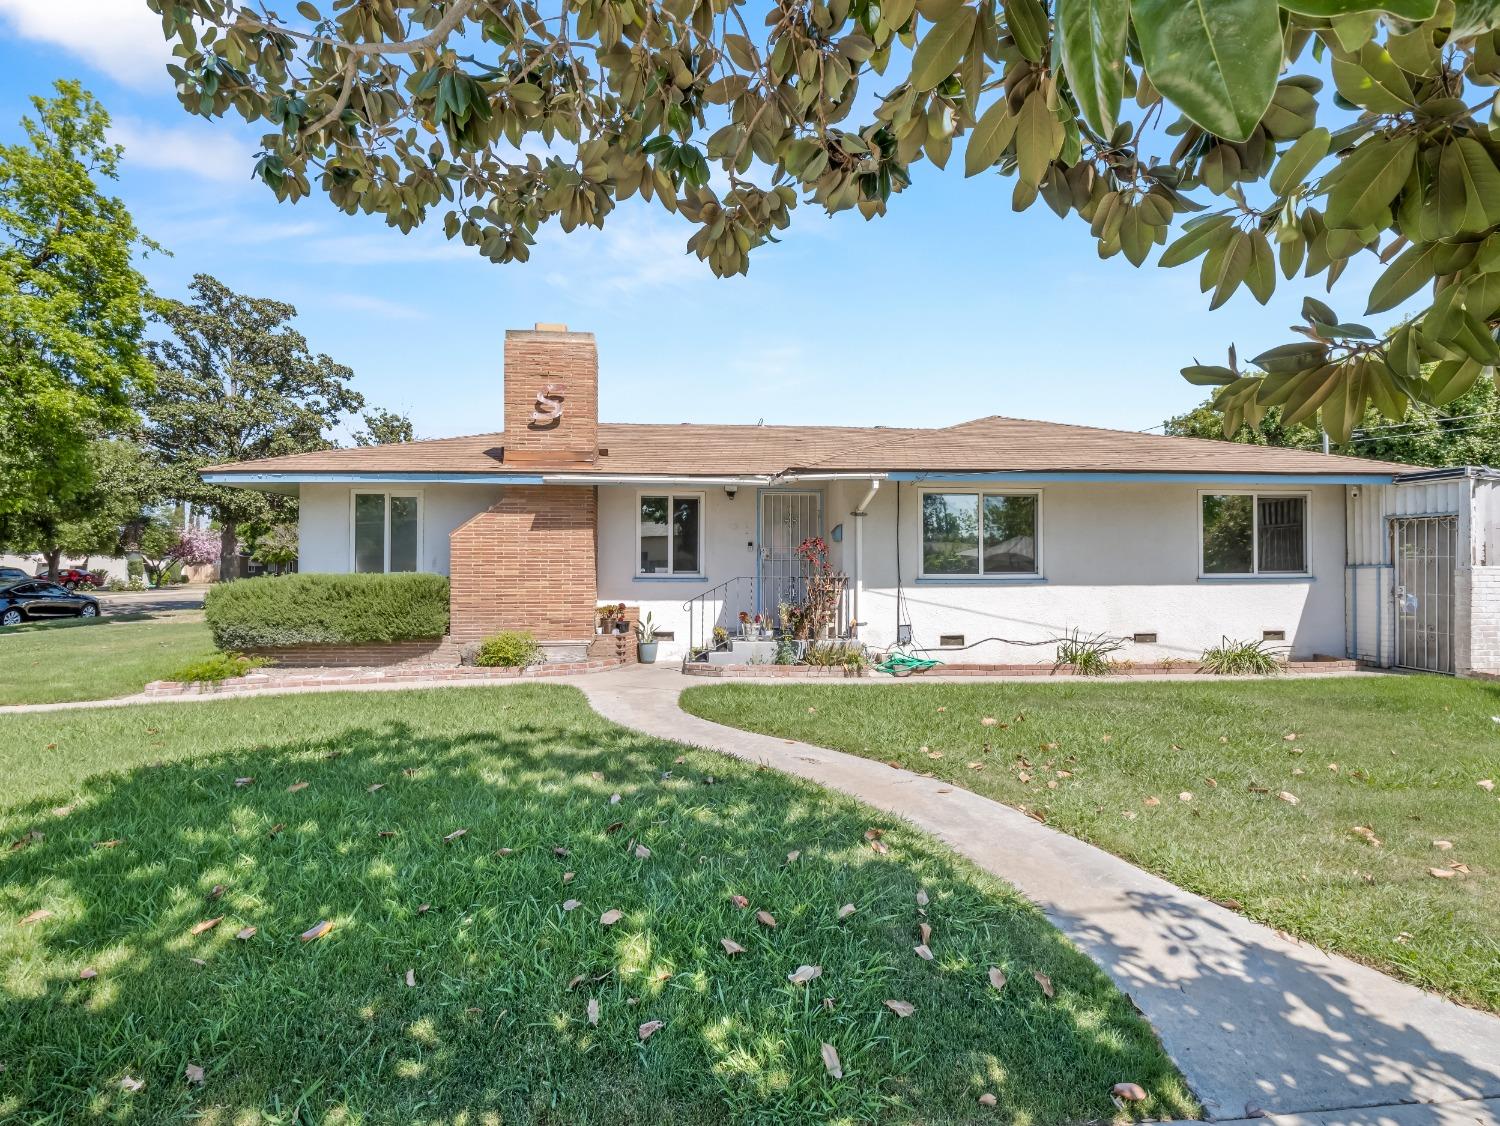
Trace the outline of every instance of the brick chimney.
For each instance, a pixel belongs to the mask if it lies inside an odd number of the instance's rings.
[[[539,323],[531,330],[507,330],[504,355],[504,425],[503,464],[544,465],[551,468],[586,467],[596,462],[598,446],[598,374],[596,344],[592,333],[570,332],[566,325]]]

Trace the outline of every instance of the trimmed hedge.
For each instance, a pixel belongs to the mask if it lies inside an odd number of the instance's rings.
[[[449,617],[449,580],[445,576],[423,573],[390,574],[299,574],[238,580],[211,587],[205,599],[205,614],[216,644],[223,651],[307,645],[347,645],[437,639],[447,632]]]

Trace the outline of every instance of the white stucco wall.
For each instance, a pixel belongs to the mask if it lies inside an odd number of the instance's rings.
[[[1295,657],[1344,654],[1344,490],[1340,485],[1292,489],[1309,493],[1310,578],[1199,579],[1198,487],[1189,484],[1068,483],[1041,485],[1042,575],[1039,579],[1004,580],[920,579],[920,493],[917,484],[883,485],[864,523],[864,640],[879,648],[895,643],[897,635],[897,503],[900,499],[900,565],[905,617],[910,619],[916,647],[936,647],[942,634],[963,634],[968,644],[990,637],[1047,643],[1035,646],[987,642],[951,658],[990,662],[1044,662],[1052,660],[1055,646],[1047,640],[1073,629],[1119,636],[1155,632],[1156,644],[1128,644],[1121,656],[1132,659],[1195,658],[1222,638],[1259,641],[1266,630],[1283,630]],[[844,515],[848,547],[850,519]]]
[[[299,571],[345,573],[351,569],[351,486],[341,485],[302,485],[300,491],[299,522]],[[429,485],[408,490],[422,495],[422,530],[418,569],[443,574],[449,573],[449,535],[461,524],[498,501],[502,490],[495,486],[465,485]],[[403,486],[393,486],[391,491],[408,492]]]

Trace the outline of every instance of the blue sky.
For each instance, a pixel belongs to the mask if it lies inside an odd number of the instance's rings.
[[[164,295],[182,296],[193,273],[207,271],[241,292],[290,301],[312,346],[351,366],[369,402],[407,413],[422,438],[500,429],[502,330],[552,320],[595,332],[600,347],[602,416],[605,420],[935,425],[993,413],[1137,430],[1151,426],[1202,398],[1177,372],[1195,357],[1218,362],[1232,340],[1245,356],[1284,341],[1306,291],[1322,295],[1321,284],[1285,283],[1264,309],[1243,290],[1213,314],[1197,287],[1197,266],[1173,270],[1099,259],[1085,223],[1059,219],[1041,203],[1019,216],[1009,210],[1012,181],[991,174],[965,180],[957,156],[945,173],[923,164],[887,216],[867,223],[853,212],[830,218],[811,206],[799,206],[782,242],[753,254],[749,277],[719,280],[684,249],[691,225],[639,201],[617,207],[602,232],[544,232],[530,262],[498,267],[443,239],[439,227],[405,236],[374,219],[346,217],[317,197],[285,206],[249,178],[257,134],[236,118],[210,123],[180,109],[162,66],[168,52],[144,0],[0,0],[0,138],[13,139],[29,94],[45,92],[57,77],[78,77],[109,109],[127,156],[119,190],[144,232],[173,253],[142,262],[151,284]],[[1379,265],[1369,256],[1352,264],[1332,301],[1348,320],[1355,317]]]

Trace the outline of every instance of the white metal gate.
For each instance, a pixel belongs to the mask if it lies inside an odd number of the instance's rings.
[[[774,619],[779,603],[801,603],[804,599],[802,568],[796,549],[806,540],[821,535],[821,495],[815,492],[772,490],[761,493],[758,573],[759,611]]]
[[[1392,522],[1393,555],[1395,566],[1395,663],[1401,667],[1443,673],[1453,673],[1453,586],[1457,537],[1457,519],[1451,516],[1394,518]]]

